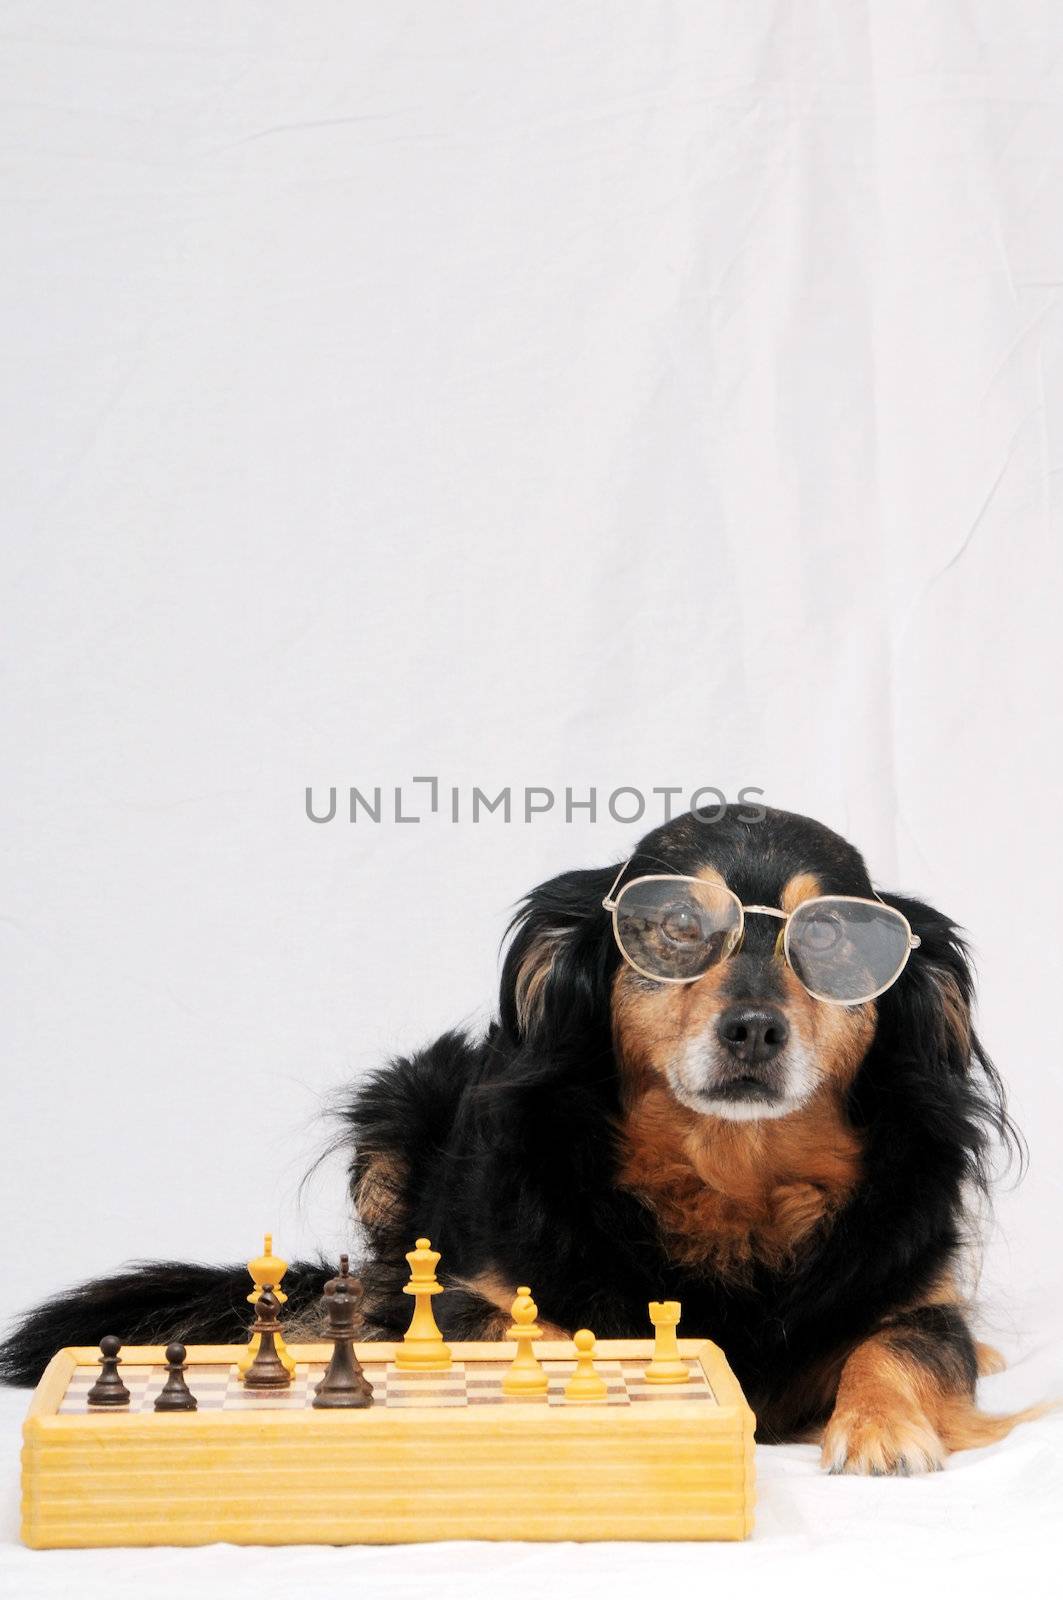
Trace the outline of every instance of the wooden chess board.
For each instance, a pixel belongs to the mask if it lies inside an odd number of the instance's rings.
[[[374,1389],[374,1404],[395,1408],[424,1407],[429,1408],[527,1404],[502,1392],[501,1377],[506,1365],[495,1361],[455,1360],[447,1372],[402,1372],[383,1360],[364,1360],[364,1372]],[[324,1362],[300,1363],[289,1389],[279,1393],[246,1391],[234,1365],[197,1364],[194,1374],[195,1393],[200,1412],[221,1410],[253,1413],[267,1410],[302,1411],[311,1405],[315,1387],[325,1372]],[[692,1364],[688,1383],[658,1388],[644,1381],[645,1360],[636,1358],[596,1360],[595,1367],[607,1384],[606,1405],[629,1405],[634,1402],[673,1403],[692,1400],[715,1403],[715,1395],[701,1366]],[[151,1412],[167,1376],[165,1363],[130,1368],[123,1362],[122,1373],[132,1399],[122,1415]],[[89,1413],[88,1393],[99,1371],[96,1367],[76,1369],[57,1410],[60,1417]],[[548,1360],[544,1363],[549,1381],[547,1404],[564,1405],[564,1386],[575,1369],[575,1360]]]
[[[682,1339],[679,1350],[689,1365],[688,1383],[659,1386],[644,1381],[653,1341],[600,1341],[594,1359],[608,1386],[605,1400],[574,1404],[563,1397],[577,1354],[567,1340],[535,1344],[550,1381],[545,1400],[504,1396],[500,1379],[513,1358],[512,1344],[456,1344],[448,1372],[401,1372],[392,1365],[394,1345],[355,1346],[375,1395],[368,1410],[314,1411],[310,1402],[330,1351],[323,1344],[290,1347],[298,1365],[291,1388],[280,1393],[248,1394],[234,1371],[243,1348],[189,1347],[186,1374],[199,1411],[174,1415],[152,1409],[167,1371],[160,1347],[125,1347],[120,1372],[132,1396],[128,1408],[99,1410],[87,1406],[87,1393],[98,1372],[98,1349],[60,1351],[40,1381],[23,1430],[23,1539],[34,1547],[236,1543],[365,1543],[460,1539],[733,1539],[745,1537],[753,1526],[753,1417],[719,1349],[709,1341]]]

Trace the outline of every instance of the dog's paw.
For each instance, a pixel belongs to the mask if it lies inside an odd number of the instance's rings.
[[[882,1412],[846,1408],[835,1412],[824,1431],[821,1462],[828,1473],[837,1474],[906,1476],[940,1470],[948,1453],[929,1419],[919,1409]]]

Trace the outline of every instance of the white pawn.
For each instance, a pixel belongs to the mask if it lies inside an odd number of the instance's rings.
[[[577,1352],[576,1369],[566,1385],[563,1396],[567,1402],[593,1401],[604,1400],[607,1396],[607,1384],[595,1367],[594,1360],[595,1335],[588,1329],[580,1329],[572,1336]]]

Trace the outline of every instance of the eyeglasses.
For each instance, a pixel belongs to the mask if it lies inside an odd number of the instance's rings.
[[[616,941],[624,960],[638,973],[659,983],[693,983],[737,950],[743,941],[746,914],[768,915],[783,922],[776,945],[799,981],[816,1000],[852,1007],[876,998],[896,982],[920,940],[903,914],[879,900],[845,895],[821,895],[804,900],[792,913],[761,905],[743,905],[732,891],[718,881],[664,874],[639,877],[615,892],[629,863],[625,861],[602,904],[611,913]]]

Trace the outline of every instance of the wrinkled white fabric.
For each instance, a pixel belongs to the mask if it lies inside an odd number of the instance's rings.
[[[762,787],[768,802],[817,815],[861,844],[878,884],[924,894],[969,928],[981,972],[981,1025],[1031,1142],[1031,1176],[1001,1200],[982,1287],[991,1337],[1010,1351],[1031,1399],[1059,1370],[1029,1355],[1063,1327],[1060,1269],[1059,832],[1059,498],[1063,457],[1063,13],[1051,1],[899,3],[397,4],[8,1],[2,11],[6,735],[2,960],[6,1113],[0,1139],[7,1240],[0,1312],[136,1255],[246,1260],[269,1225],[286,1254],[346,1239],[339,1166],[299,1198],[298,1180],[327,1137],[318,1114],[333,1087],[493,1004],[497,944],[518,895],[562,867],[619,860],[641,828],[612,820],[605,801],[618,788]],[[1045,1495],[1060,1488],[1059,1435],[1049,1421],[925,1484],[821,1483],[801,1450],[764,1455],[762,1521],[748,1550],[313,1552],[267,1558],[287,1588],[351,1570],[389,1596],[431,1570],[434,1594],[552,1582],[561,1570],[627,1590],[815,1562],[839,1581],[954,1561],[966,1587],[990,1547],[1027,1559],[1045,1538]],[[166,1560],[15,1556],[16,1594],[136,1582]],[[257,1563],[228,1551],[185,1555],[173,1569],[206,1594]],[[514,791],[516,813],[468,817],[474,787]],[[304,813],[304,788],[340,790],[337,819],[315,826]],[[345,821],[349,786],[382,793],[382,821]],[[554,808],[522,820],[527,787],[553,789]],[[596,788],[599,812],[563,812]]]

